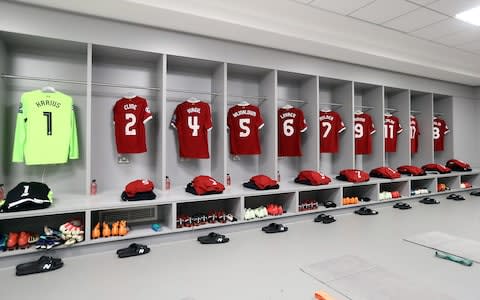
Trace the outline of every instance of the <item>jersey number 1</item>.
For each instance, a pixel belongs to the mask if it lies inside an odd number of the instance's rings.
[[[52,135],[52,112],[43,112],[43,114],[47,119],[47,135],[50,136]]]

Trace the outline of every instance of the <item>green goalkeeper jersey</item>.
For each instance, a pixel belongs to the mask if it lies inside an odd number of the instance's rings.
[[[57,91],[52,93],[39,90],[27,92],[22,95],[16,122],[16,126],[12,162],[24,162],[28,165],[59,164],[65,163],[70,159],[79,159],[77,131],[72,97]]]

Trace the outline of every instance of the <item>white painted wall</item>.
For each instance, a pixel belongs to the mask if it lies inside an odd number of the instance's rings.
[[[480,157],[479,153],[480,145],[480,136],[479,132],[480,124],[480,101],[477,99],[470,98],[454,97],[453,114],[453,124],[452,129],[455,158],[464,160],[468,162],[473,166],[480,167]]]

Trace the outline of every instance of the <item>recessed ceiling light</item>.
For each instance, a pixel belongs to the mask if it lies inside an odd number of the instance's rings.
[[[458,19],[468,23],[476,26],[480,26],[480,6],[479,6],[477,7],[476,7],[460,13],[455,16]]]

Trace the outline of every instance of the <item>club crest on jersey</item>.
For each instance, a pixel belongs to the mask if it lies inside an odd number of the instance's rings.
[[[151,113],[150,109],[148,108],[150,107],[146,107],[145,110],[146,113]]]

